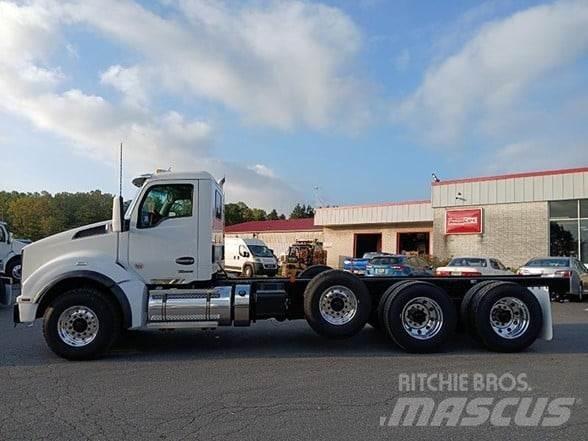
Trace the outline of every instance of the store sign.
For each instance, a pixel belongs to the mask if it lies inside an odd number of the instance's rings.
[[[459,210],[446,210],[445,234],[478,234],[482,233],[483,225],[483,221],[482,208],[477,209]]]

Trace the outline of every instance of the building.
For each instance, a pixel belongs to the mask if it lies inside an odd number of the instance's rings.
[[[342,267],[342,261],[345,256],[361,257],[365,252],[374,251],[384,251],[396,253],[411,252],[418,252],[422,254],[432,254],[433,212],[430,201],[420,201],[398,202],[382,204],[347,206],[324,208],[316,209],[315,224],[323,227],[324,241],[324,247],[327,251],[327,265],[334,267]]]
[[[244,234],[261,238],[278,252],[284,252],[295,239],[317,239],[323,242],[329,266],[341,268],[344,257],[350,256],[359,257],[369,251],[428,254],[444,259],[459,255],[496,257],[509,267],[516,268],[535,256],[562,255],[576,256],[588,264],[588,167],[432,182],[430,200],[317,208],[314,220],[251,222],[226,228],[227,235]]]
[[[313,218],[307,219],[274,220],[262,221],[251,221],[226,227],[225,234],[228,237],[257,238],[264,241],[269,248],[273,250],[276,256],[286,253],[290,245],[297,240],[316,240],[323,243],[323,231],[322,227],[315,225]]]

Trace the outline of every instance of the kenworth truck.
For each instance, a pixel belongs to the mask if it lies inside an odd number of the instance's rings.
[[[367,278],[322,266],[309,267],[296,278],[271,277],[261,278],[229,278],[223,270],[224,198],[222,186],[208,173],[163,173],[141,175],[132,182],[140,189],[124,215],[120,196],[114,199],[112,219],[54,235],[25,247],[23,255],[23,283],[14,311],[14,323],[30,323],[42,317],[44,335],[48,346],[59,356],[69,359],[91,359],[107,352],[121,332],[127,329],[215,328],[221,326],[245,326],[262,319],[290,320],[305,319],[317,334],[331,338],[346,338],[355,335],[368,323],[385,333],[400,347],[411,352],[437,351],[452,335],[458,324],[491,351],[519,351],[529,346],[539,337],[550,339],[552,334],[549,292],[565,292],[570,281],[523,276],[434,278]]]

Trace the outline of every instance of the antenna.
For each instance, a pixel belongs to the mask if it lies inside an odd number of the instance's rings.
[[[123,178],[123,144],[121,141],[120,145],[119,154],[119,196],[123,197],[122,196]]]
[[[326,205],[322,197],[321,199],[320,192],[321,188],[318,186],[314,186],[313,188],[315,195],[315,208],[318,208]]]

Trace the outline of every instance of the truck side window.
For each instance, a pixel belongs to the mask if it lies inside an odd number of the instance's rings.
[[[491,259],[490,261],[491,265],[492,268],[495,269],[499,270],[500,268],[496,260]]]
[[[218,219],[222,219],[223,215],[223,208],[222,197],[221,193],[217,190],[215,192],[215,217]]]
[[[4,228],[0,227],[0,242],[6,242],[6,237],[5,233]]]
[[[156,226],[164,220],[172,218],[189,217],[193,215],[193,185],[189,184],[169,184],[165,185],[155,185],[148,190],[141,203],[137,223],[137,228],[150,228]]]

